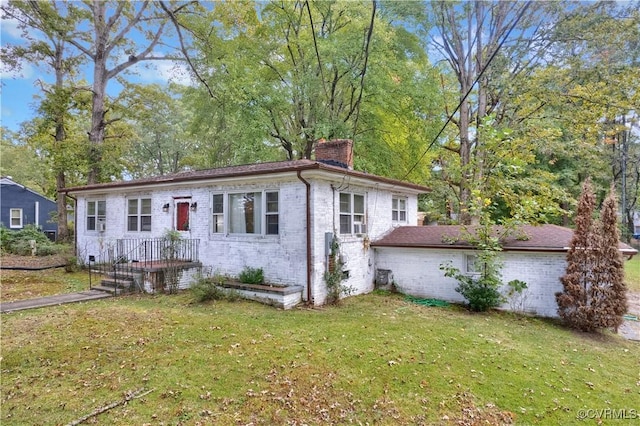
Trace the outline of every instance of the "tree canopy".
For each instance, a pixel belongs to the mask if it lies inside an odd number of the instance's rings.
[[[598,198],[603,200],[610,183],[615,181],[628,236],[640,193],[640,149],[638,119],[640,68],[640,5],[636,3],[475,2],[313,1],[271,1],[265,2],[37,2],[8,1],[1,6],[4,18],[17,19],[27,35],[22,42],[1,47],[5,67],[31,62],[50,75],[59,74],[55,83],[44,84],[35,118],[14,133],[3,130],[3,152],[28,158],[45,158],[46,173],[24,178],[35,182],[45,175],[59,180],[46,191],[55,192],[67,184],[62,178],[78,182],[95,182],[260,161],[311,158],[318,139],[349,138],[354,141],[355,169],[432,186],[434,190],[421,204],[432,220],[471,223],[477,202],[492,201],[494,219],[569,224],[584,177],[592,176]],[[187,86],[147,85],[134,81],[127,72],[139,61],[160,61],[168,58],[188,64],[193,83]]]

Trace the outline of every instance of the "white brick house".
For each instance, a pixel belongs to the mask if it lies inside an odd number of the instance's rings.
[[[472,247],[455,239],[461,228],[446,226],[417,226],[417,196],[430,190],[425,187],[352,170],[352,143],[346,139],[317,144],[315,160],[299,160],[236,166],[129,181],[113,182],[66,189],[67,194],[76,199],[76,239],[78,254],[86,262],[128,241],[149,241],[162,237],[168,230],[177,231],[185,240],[198,242],[197,260],[213,271],[235,277],[247,267],[263,269],[266,281],[290,287],[286,291],[297,292],[295,299],[289,292],[281,306],[287,308],[302,300],[318,305],[326,303],[327,291],[324,276],[329,266],[330,238],[337,235],[346,278],[343,284],[358,294],[372,292],[376,281],[392,280],[402,293],[463,303],[461,295],[455,292],[456,282],[445,276],[439,266],[448,261],[464,272],[474,254]],[[517,306],[505,304],[504,309],[517,309],[544,316],[556,316],[555,293],[561,290],[560,278],[566,270],[566,254],[572,234],[571,229],[548,225],[523,228],[528,239],[511,238],[503,242],[503,282],[518,279],[527,282],[526,298]],[[194,276],[194,270],[185,270],[180,279],[181,288],[187,286]],[[622,250],[629,254],[637,252],[624,244]],[[152,282],[158,277],[151,276],[145,283]]]
[[[452,302],[464,302],[463,297],[455,291],[457,284],[455,279],[445,277],[440,265],[449,262],[461,271],[473,274],[474,249],[467,243],[459,238],[461,226],[399,227],[372,244],[376,255],[376,267],[379,275],[391,282],[403,293],[419,297],[440,299]],[[562,291],[561,277],[566,271],[566,256],[573,233],[571,229],[553,225],[524,226],[501,242],[503,250],[500,256],[503,264],[502,279],[504,283],[517,279],[526,282],[528,287],[521,298],[517,298],[503,305],[501,309],[522,311],[541,316],[556,317],[557,313],[556,292]],[[638,252],[622,242],[619,249],[625,256],[632,256]]]
[[[246,267],[263,268],[266,281],[287,285],[303,287],[302,299],[317,305],[324,303],[326,296],[324,278],[328,257],[327,236],[336,233],[340,242],[340,253],[349,275],[344,284],[354,289],[353,295],[373,290],[375,269],[373,250],[369,248],[370,242],[382,236],[395,227],[417,224],[417,195],[429,191],[426,187],[372,175],[352,170],[351,141],[339,140],[319,144],[316,153],[317,161],[299,160],[237,166],[129,181],[113,182],[66,189],[67,193],[76,199],[76,242],[79,253],[87,262],[90,256],[97,256],[120,240],[161,238],[168,230],[176,230],[186,239],[199,240],[199,259],[202,264],[222,274],[237,275]]]

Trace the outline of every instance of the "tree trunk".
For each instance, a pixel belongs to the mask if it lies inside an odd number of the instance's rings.
[[[56,241],[61,242],[65,242],[69,240],[69,232],[66,207],[66,197],[63,193],[59,192],[66,187],[65,176],[64,171],[58,171],[56,178],[57,195],[56,199],[57,207],[57,216],[58,232]]]
[[[89,184],[99,183],[101,179],[102,169],[101,165],[102,159],[102,149],[105,133],[105,124],[104,120],[105,112],[105,100],[107,80],[107,73],[106,64],[108,53],[107,54],[108,31],[105,22],[105,15],[106,11],[104,3],[97,1],[92,4],[93,9],[95,30],[95,42],[93,88],[92,103],[91,128],[89,132],[89,170],[87,179]]]
[[[65,165],[61,163],[60,159],[54,156],[54,165],[56,172],[56,193],[57,215],[58,232],[56,236],[56,241],[61,242],[68,241],[69,237],[66,204],[66,196],[61,191],[66,188]],[[64,42],[55,43],[54,60],[55,77],[56,76],[54,92],[58,94],[62,93],[64,89],[65,72],[65,65],[63,57],[64,53]],[[57,150],[63,150],[63,145],[66,141],[65,120],[67,101],[64,105],[57,105],[54,107],[55,135],[55,143]]]

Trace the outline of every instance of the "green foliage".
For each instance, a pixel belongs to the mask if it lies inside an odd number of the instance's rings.
[[[327,294],[325,304],[332,305],[338,304],[343,296],[347,296],[352,293],[352,288],[342,284],[345,279],[344,264],[340,255],[340,246],[338,237],[334,234],[331,244],[328,269],[323,275],[325,283],[327,287]]]
[[[508,296],[512,296],[512,295],[521,293],[528,288],[528,286],[526,282],[519,280],[512,280],[507,283],[507,284],[509,288],[507,295]]]
[[[240,282],[250,284],[264,284],[264,273],[262,268],[245,267],[240,273],[238,279],[239,277]]]
[[[504,300],[500,292],[497,287],[500,283],[493,280],[467,276],[463,274],[457,274],[451,275],[447,272],[444,276],[452,277],[458,280],[459,284],[454,290],[461,294],[468,302],[469,308],[473,311],[480,312],[484,312],[490,309],[498,307]]]
[[[8,248],[12,241],[15,234],[15,232],[8,229],[3,225],[5,224],[0,224],[0,248],[4,251],[8,251]]]
[[[313,144],[320,138],[353,138],[356,167],[370,172],[400,178],[406,170],[401,159],[415,159],[423,148],[425,135],[435,135],[440,95],[435,71],[428,61],[423,42],[418,35],[407,31],[399,23],[400,19],[410,20],[419,8],[382,7],[374,12],[375,4],[358,2],[281,2],[271,1],[259,4],[248,2],[219,2],[211,13],[184,23],[197,35],[196,47],[204,60],[196,63],[210,90],[188,89],[185,98],[194,115],[191,130],[197,138],[198,150],[193,157],[200,167],[245,162],[291,158],[312,158]],[[421,164],[410,178],[421,179],[427,166]]]
[[[477,197],[469,210],[472,215],[481,217],[479,225],[463,229],[459,238],[465,241],[473,246],[475,259],[473,272],[468,271],[464,272],[447,262],[439,266],[444,272],[445,277],[453,278],[459,283],[455,290],[467,300],[470,309],[474,311],[483,311],[500,306],[507,299],[500,293],[500,288],[503,284],[501,278],[501,272],[503,264],[498,256],[502,250],[500,239],[517,231],[517,221],[508,221],[497,227],[492,218],[495,207],[490,200]],[[526,283],[515,279],[508,284],[511,290],[521,293],[526,287]]]
[[[507,283],[507,289],[506,298],[509,302],[511,311],[516,312],[524,313],[526,310],[526,304],[527,296],[526,291],[528,287],[527,283],[521,280],[512,280]]]
[[[240,295],[235,291],[228,289],[224,289],[220,286],[226,281],[227,277],[215,273],[214,275],[209,277],[201,276],[199,277],[191,284],[189,289],[194,298],[198,302],[204,302],[212,300],[217,300],[236,301],[240,299]]]
[[[69,258],[68,256],[65,266],[65,271],[69,273],[72,273],[80,271],[81,269],[80,265],[76,256],[70,256]]]
[[[0,237],[1,249],[6,252],[22,256],[28,256],[32,255],[32,249],[30,241],[35,241],[36,245],[36,256],[44,256],[57,254],[65,250],[66,246],[57,245],[49,240],[47,236],[35,225],[30,224],[17,231],[7,229],[3,226],[0,226]]]
[[[191,158],[197,155],[194,139],[187,131],[191,116],[186,109],[178,89],[173,85],[163,87],[157,84],[143,86],[128,84],[121,95],[124,105],[122,114],[126,114],[134,124],[136,142],[128,146],[125,153],[124,160],[127,173],[136,178],[175,173],[183,170],[188,162],[194,163]]]
[[[163,239],[170,243],[175,243],[181,240],[182,236],[180,232],[176,230],[171,229],[167,229],[163,234]]]

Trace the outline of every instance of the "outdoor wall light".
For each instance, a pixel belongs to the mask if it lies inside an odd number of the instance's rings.
[[[194,213],[197,209],[197,202],[193,202],[195,203],[191,203],[190,207],[191,211],[194,211]]]
[[[170,207],[170,205],[171,204],[167,203],[163,205],[162,210],[164,212],[168,212]]]

